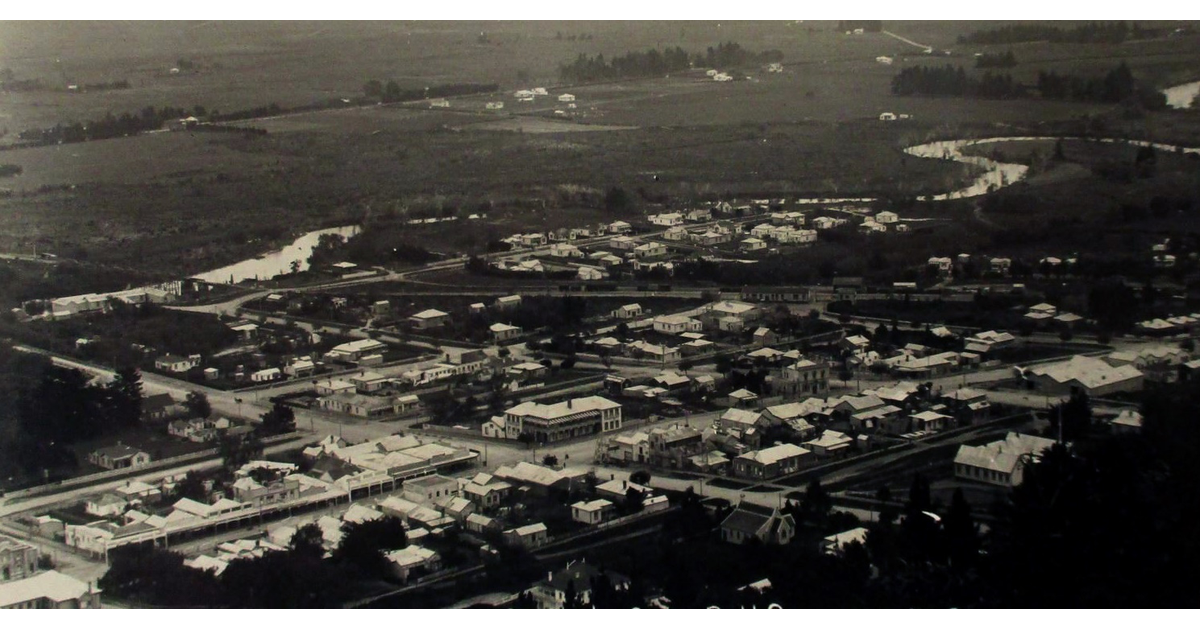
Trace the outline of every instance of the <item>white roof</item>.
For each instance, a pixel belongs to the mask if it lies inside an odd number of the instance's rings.
[[[730,397],[741,400],[753,400],[758,398],[758,395],[744,388],[742,388],[728,394]]]
[[[954,459],[954,463],[1010,474],[1014,471],[1020,459],[1028,455],[1036,456],[1053,445],[1053,440],[1014,432],[1007,435],[1005,439],[982,446],[974,446],[964,445],[960,447]]]
[[[653,322],[669,325],[685,324],[698,321],[691,317],[686,315],[660,315],[655,318]]]
[[[403,549],[392,551],[385,555],[388,560],[401,566],[414,566],[421,565],[433,558],[437,558],[437,553],[429,549],[414,545],[409,545]]]
[[[788,420],[823,411],[825,408],[825,402],[817,398],[810,398],[802,402],[796,402],[777,405],[767,407],[766,411],[777,418],[784,420]]]
[[[508,531],[513,532],[520,536],[524,536],[547,531],[546,526],[542,523],[538,523],[512,529]]]
[[[758,412],[754,412],[742,409],[730,408],[725,411],[721,416],[721,420],[744,425],[755,425],[759,420],[761,416]]]
[[[736,315],[740,315],[756,309],[756,305],[735,301],[725,300],[711,304],[711,310]]]
[[[1137,411],[1129,409],[1124,409],[1117,417],[1112,420],[1112,424],[1135,427],[1141,427],[1143,424],[1143,416]]]
[[[604,499],[598,499],[590,501],[581,501],[571,505],[572,508],[590,512],[602,510],[602,509],[614,506],[611,501]]]
[[[765,465],[773,464],[788,458],[803,456],[810,454],[809,450],[800,447],[793,444],[786,443],[773,446],[768,448],[750,452],[740,455],[737,459],[753,461]]]
[[[59,603],[78,599],[89,592],[89,584],[56,571],[50,570],[30,577],[0,584],[0,608],[44,598]]]
[[[342,521],[352,523],[361,523],[378,519],[383,518],[384,514],[377,510],[358,504],[353,504],[342,516]]]
[[[203,503],[187,498],[182,498],[174,503],[172,507],[179,511],[202,517],[207,517],[212,513],[213,507]]]
[[[410,317],[421,319],[429,319],[446,316],[449,314],[436,309],[426,309]]]
[[[494,323],[488,328],[493,332],[504,332],[516,330],[518,331],[521,330],[520,327],[514,326],[508,324],[500,323]]]
[[[621,407],[620,404],[599,396],[589,396],[568,401],[547,405],[535,402],[525,402],[506,410],[506,413],[521,416],[531,416],[548,420],[552,420],[584,412],[608,410]]]
[[[1028,369],[1032,374],[1049,378],[1058,383],[1066,383],[1074,381],[1087,388],[1091,388],[1126,381],[1143,376],[1142,372],[1130,365],[1114,367],[1101,359],[1077,355],[1068,360],[1048,365],[1039,365]]]
[[[847,445],[853,442],[853,439],[841,432],[830,430],[825,430],[820,437],[804,443],[804,444],[827,449]]]

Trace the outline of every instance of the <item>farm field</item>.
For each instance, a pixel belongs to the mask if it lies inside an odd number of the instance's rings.
[[[1160,112],[1126,120],[1115,105],[1032,100],[1002,101],[891,96],[890,79],[904,65],[949,63],[972,67],[974,48],[955,46],[955,38],[984,24],[888,22],[887,30],[955,54],[933,57],[882,32],[851,36],[834,32],[832,23],[656,23],[572,22],[554,26],[526,23],[160,24],[137,29],[118,23],[61,26],[0,24],[0,67],[47,83],[131,80],[131,89],[77,93],[61,91],[0,92],[7,130],[136,110],[148,104],[237,109],[277,102],[288,107],[361,94],[363,81],[395,79],[403,88],[470,82],[499,84],[499,93],[452,99],[448,109],[410,105],[372,106],[282,115],[243,123],[268,130],[268,136],[181,132],[0,152],[0,163],[19,165],[23,172],[0,183],[14,193],[0,199],[0,251],[42,250],[171,276],[200,272],[266,251],[301,231],[428,212],[487,212],[490,226],[401,228],[389,232],[399,242],[419,241],[444,253],[479,252],[487,241],[535,223],[554,229],[638,214],[653,202],[680,208],[701,199],[798,196],[875,196],[894,200],[951,190],[971,172],[964,164],[907,157],[901,149],[937,137],[1038,132],[1102,119],[1110,134],[1148,135],[1164,141],[1200,141],[1195,112]],[[784,57],[782,74],[749,67],[734,73],[750,79],[719,83],[704,78],[703,67],[666,77],[559,86],[557,67],[581,54],[615,56],[652,47],[679,46],[696,53],[726,40],[756,51],[778,49]],[[1078,63],[1099,73],[1123,58],[1144,82],[1181,81],[1200,56],[1192,36],[1114,45],[1021,44],[1013,74],[1026,82],[1043,65]],[[618,214],[603,211],[603,194],[614,186],[632,192],[635,203]],[[973,221],[978,217],[932,205],[911,210],[917,216]],[[552,96],[517,104],[512,89],[545,85]],[[568,90],[577,97],[576,108],[562,110],[555,96]],[[481,109],[493,97],[507,101],[500,113]],[[879,121],[884,111],[911,115],[911,120]],[[143,48],[112,45],[123,35]],[[182,59],[191,65],[176,75],[168,71]],[[895,56],[893,66],[875,62],[878,55]],[[1079,176],[1064,169],[1054,176],[1064,181]]]

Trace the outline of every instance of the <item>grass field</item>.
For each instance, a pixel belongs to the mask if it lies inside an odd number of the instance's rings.
[[[10,130],[170,104],[232,110],[276,101],[286,106],[357,95],[366,79],[396,80],[406,88],[452,83],[497,82],[501,94],[452,100],[449,111],[405,106],[367,107],[279,116],[254,122],[270,135],[248,138],[230,134],[174,133],[4,152],[2,161],[23,167],[22,175],[3,180],[16,194],[0,199],[0,251],[44,250],[167,274],[195,273],[265,251],[299,231],[427,209],[494,207],[491,228],[413,230],[411,237],[459,252],[533,224],[557,227],[603,220],[595,201],[612,185],[681,207],[699,198],[818,195],[903,197],[949,190],[968,173],[962,164],[909,158],[900,149],[935,136],[1025,133],[1063,122],[1106,116],[1114,130],[1167,140],[1200,138],[1194,112],[1171,112],[1123,122],[1112,106],[1070,102],[900,98],[890,95],[890,78],[904,65],[927,63],[973,65],[973,49],[934,59],[883,33],[849,36],[833,31],[833,23],[354,23],[207,23],[0,24],[0,67],[50,85],[130,79],[130,90],[83,93],[51,92],[0,93],[1,126]],[[557,95],[557,66],[583,53],[611,57],[635,50],[676,45],[697,53],[726,40],[753,50],[779,49],[785,57],[782,75],[747,67],[737,74],[751,79],[716,84],[697,69],[674,76],[572,87],[578,108],[556,117],[557,99],[516,104],[511,89],[544,85]],[[1018,75],[1058,64],[1099,71],[1125,58],[1141,80],[1183,80],[1200,56],[1193,37],[1112,45],[1029,44],[1018,47]],[[955,37],[979,27],[978,23],[888,22],[886,29],[938,48],[952,48]],[[877,120],[881,111],[911,114],[912,120],[888,123]],[[507,101],[501,113],[480,109],[492,97]],[[195,64],[195,70],[168,73],[181,57]],[[892,67],[873,61],[880,54],[898,58]],[[939,207],[918,214],[947,214]]]

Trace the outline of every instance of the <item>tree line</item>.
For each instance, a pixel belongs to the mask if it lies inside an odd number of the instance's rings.
[[[1014,80],[1010,74],[986,72],[977,77],[969,75],[962,67],[947,64],[941,67],[919,66],[904,68],[892,79],[891,93],[901,96],[949,96],[991,99],[1008,99],[1025,97],[1031,93],[1027,86]],[[1119,103],[1134,99],[1147,109],[1160,109],[1166,106],[1165,97],[1157,91],[1142,89],[1126,64],[1122,63],[1100,77],[1040,71],[1035,91],[1043,98],[1058,100],[1075,100],[1110,103]]]
[[[1055,43],[1120,43],[1126,41],[1161,36],[1164,29],[1146,29],[1135,22],[1131,25],[1123,21],[1110,23],[1094,22],[1088,24],[1067,28],[1042,24],[1017,24],[976,31],[957,37],[958,44],[1007,44],[1040,41],[1047,41]]]
[[[385,83],[374,79],[366,82],[363,87],[364,97],[386,103],[421,100],[431,98],[441,98],[481,93],[490,93],[499,90],[499,85],[494,83],[486,84],[462,83],[440,85],[426,88],[414,89],[403,89],[394,80],[390,80]]]
[[[644,52],[635,51],[606,60],[602,53],[593,57],[582,53],[572,63],[559,65],[559,75],[562,82],[573,83],[662,75],[686,70],[693,67],[732,67],[781,61],[784,55],[778,50],[769,50],[757,53],[748,50],[734,42],[726,42],[707,49],[703,54],[692,54],[679,47],[667,48],[663,50],[651,49]]]
[[[1017,66],[1017,59],[1011,50],[1004,53],[986,53],[976,57],[976,63],[975,67],[980,69],[995,68],[1009,68]]]

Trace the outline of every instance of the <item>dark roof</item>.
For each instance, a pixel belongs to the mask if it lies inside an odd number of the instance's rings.
[[[770,521],[775,513],[773,508],[742,502],[734,510],[721,524],[721,528],[741,531],[750,535],[756,535],[759,530]]]
[[[319,477],[328,474],[331,479],[335,481],[345,476],[357,473],[359,469],[355,466],[349,463],[327,455],[321,454],[314,463],[310,471],[314,477]]]
[[[177,403],[170,394],[163,393],[147,396],[142,403],[142,412],[149,412],[160,411]]]
[[[862,277],[834,277],[832,283],[833,287],[844,286],[855,286],[853,287],[863,286],[864,282]]]
[[[136,456],[142,450],[126,445],[118,444],[101,448],[96,450],[95,454],[102,457],[107,457],[111,459]]]

